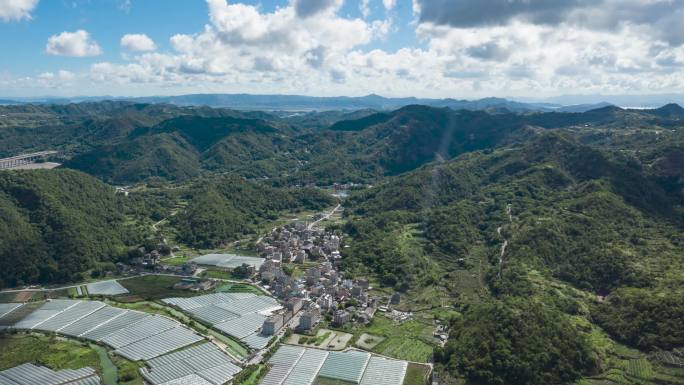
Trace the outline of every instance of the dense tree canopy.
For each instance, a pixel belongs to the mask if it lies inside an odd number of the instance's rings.
[[[281,211],[288,210],[308,209],[313,210],[321,209],[333,203],[332,198],[318,190],[307,188],[276,188],[263,184],[248,181],[236,176],[226,176],[213,179],[203,179],[193,185],[187,194],[188,206],[173,219],[173,224],[179,234],[181,240],[188,244],[206,248],[218,246],[245,234],[252,232],[257,224],[263,221],[276,219]]]
[[[520,298],[508,298],[502,301],[494,300],[480,304],[470,311],[454,325],[454,332],[445,348],[437,351],[435,357],[438,362],[443,362],[454,371],[459,372],[473,384],[502,385],[541,385],[571,383],[582,375],[591,371],[597,364],[586,339],[563,314],[543,304]]]
[[[63,282],[73,279],[79,273],[95,266],[98,261],[113,261],[126,255],[126,245],[135,241],[135,236],[125,228],[120,202],[113,189],[82,173],[68,170],[38,171],[13,171],[0,173],[0,263],[0,286],[11,286],[24,283],[41,282]]]
[[[681,287],[674,287],[670,289],[657,291],[650,289],[621,288],[610,294],[606,302],[595,306],[594,317],[601,325],[619,340],[631,345],[644,349],[651,350],[655,348],[670,349],[684,345],[684,294]]]

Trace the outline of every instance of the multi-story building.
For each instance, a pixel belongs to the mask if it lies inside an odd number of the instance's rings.
[[[295,314],[301,310],[303,304],[301,298],[295,298],[290,298],[286,303],[286,308],[294,314]]]
[[[320,315],[319,311],[314,309],[315,310],[308,310],[301,315],[298,329],[303,331],[312,329],[320,320]]]
[[[348,312],[344,310],[339,310],[335,312],[333,319],[333,323],[337,326],[342,326],[346,324],[349,320],[350,316]]]
[[[283,314],[273,314],[266,319],[263,324],[262,329],[262,334],[267,335],[275,335],[280,329],[283,325]]]

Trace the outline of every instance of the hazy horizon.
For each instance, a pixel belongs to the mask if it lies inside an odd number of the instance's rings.
[[[474,102],[487,99],[503,99],[507,101],[531,104],[545,104],[565,106],[586,105],[609,103],[622,108],[656,108],[670,103],[679,104],[684,104],[684,94],[667,93],[657,94],[624,94],[604,95],[600,94],[590,95],[563,95],[544,97],[517,97],[493,95],[474,98],[456,96],[441,98],[425,98],[417,96],[388,96],[375,93],[360,95],[339,95],[325,96],[281,93],[269,94],[245,93],[181,93],[177,94],[153,94],[140,96],[122,95],[72,95],[68,96],[50,95],[41,95],[16,97],[0,95],[0,101],[10,102],[14,101],[25,103],[76,102],[114,100],[134,100],[157,99],[167,99],[185,97],[220,96],[240,96],[244,95],[255,98],[262,97],[282,97],[322,99],[360,99],[374,96],[389,100],[414,99],[418,101],[429,101],[450,100]],[[196,103],[188,102],[187,105],[198,105],[203,103]]]

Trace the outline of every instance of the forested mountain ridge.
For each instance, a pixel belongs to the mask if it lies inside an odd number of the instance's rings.
[[[0,287],[14,286],[36,283],[60,283],[81,280],[81,274],[90,270],[113,270],[113,262],[125,262],[140,245],[151,243],[156,246],[158,241],[150,224],[170,216],[171,210],[180,200],[186,203],[171,220],[171,227],[179,241],[187,245],[206,248],[218,247],[254,231],[264,221],[277,219],[283,210],[320,210],[333,204],[333,198],[318,190],[302,188],[276,188],[246,180],[239,176],[229,174],[205,179],[196,179],[186,184],[150,186],[125,194],[116,194],[115,189],[88,175],[74,170],[57,169],[51,170],[0,171],[0,261]]]
[[[35,170],[4,172],[0,173],[0,235],[0,286],[10,286],[38,282],[46,283],[71,281],[81,272],[95,267],[101,261],[116,261],[126,255],[127,247],[142,239],[125,226],[125,219],[121,209],[121,203],[112,188],[83,173],[70,170]]]
[[[0,130],[0,137],[6,145],[0,152],[9,156],[20,152],[48,148],[62,151],[67,166],[90,173],[104,180],[120,184],[136,182],[152,177],[161,177],[170,180],[186,180],[207,172],[236,172],[248,178],[268,177],[278,184],[312,184],[323,185],[341,181],[370,182],[379,177],[402,173],[438,159],[449,159],[462,153],[523,141],[538,130],[557,129],[574,130],[588,141],[606,140],[620,130],[636,127],[668,130],[680,126],[683,118],[675,105],[656,110],[626,110],[611,106],[580,113],[560,112],[515,114],[508,112],[498,113],[412,105],[394,111],[373,113],[367,110],[351,113],[309,113],[304,115],[282,116],[257,112],[240,112],[224,109],[137,104],[122,102],[103,102],[61,106],[6,106],[8,119],[2,119],[6,127]],[[343,166],[330,168],[331,163]]]
[[[433,163],[351,196],[349,218],[345,230],[354,237],[343,257],[347,269],[358,275],[378,275],[382,283],[420,298],[423,287],[444,287],[444,296],[454,298],[464,317],[454,321],[457,332],[436,359],[450,371],[478,383],[534,384],[571,383],[578,377],[606,370],[601,362],[609,357],[590,341],[593,329],[575,331],[576,317],[601,324],[615,339],[644,350],[665,349],[684,345],[684,329],[679,321],[684,315],[683,287],[684,256],[684,198],[655,174],[653,169],[630,156],[581,144],[568,133],[544,132],[523,143],[487,151],[466,153],[450,161]],[[564,358],[547,362],[530,358],[549,354]],[[594,295],[608,296],[602,304],[588,299]],[[412,248],[405,248],[406,238],[414,239]]]
[[[134,130],[125,138],[113,144],[99,147],[71,159],[65,166],[79,169],[115,183],[129,183],[139,181],[149,177],[160,177],[172,180],[182,180],[198,176],[203,168],[227,171],[244,170],[247,164],[254,164],[262,160],[270,160],[275,166],[285,161],[280,146],[288,143],[284,133],[277,133],[279,129],[262,120],[227,117],[209,117],[185,116],[167,120],[151,127],[141,127]],[[257,170],[250,170],[254,176],[261,177]]]
[[[179,239],[186,244],[204,248],[219,247],[236,238],[254,231],[256,225],[265,220],[276,220],[283,210],[320,210],[333,204],[334,199],[321,191],[310,188],[275,188],[267,185],[246,181],[236,175],[228,175],[208,180],[202,180],[189,187],[183,198],[189,202],[187,207],[173,219],[172,223],[179,235]]]
[[[222,117],[227,116],[245,118],[275,118],[268,114],[256,112],[241,112],[225,109],[214,109],[206,107],[180,107],[169,105],[138,104],[127,102],[105,102],[62,105],[34,105],[0,106],[0,139],[4,145],[0,149],[0,156],[9,156],[24,152],[36,151],[47,148],[61,151],[67,159],[75,155],[86,153],[97,147],[118,144],[136,129],[154,126],[164,121],[182,116],[205,117]]]

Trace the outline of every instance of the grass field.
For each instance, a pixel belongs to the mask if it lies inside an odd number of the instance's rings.
[[[385,340],[385,337],[368,334],[364,332],[357,340],[355,344],[358,347],[365,350],[371,350],[380,343]]]
[[[424,385],[428,383],[427,376],[429,372],[429,367],[424,365],[420,365],[412,363],[408,364],[405,380],[403,385]]]
[[[236,283],[228,283],[217,287],[216,292],[239,293],[252,293],[258,295],[266,295],[263,291],[253,285]]]
[[[53,337],[33,335],[0,335],[0,342],[0,371],[9,368],[28,362],[43,365],[55,370],[68,369],[76,369],[88,366],[101,370],[99,355],[86,345]]]
[[[47,336],[39,334],[14,334],[10,335],[0,335],[0,371],[25,363],[32,363],[48,367],[54,370],[71,369],[77,369],[85,367],[91,367],[96,369],[106,385],[142,385],[143,381],[138,371],[139,365],[118,356],[112,356],[104,347],[92,344],[87,344],[54,336]]]
[[[10,293],[4,292],[6,293],[0,293],[0,303],[10,303],[15,302],[16,294],[17,293]]]
[[[207,334],[211,334],[226,345],[229,352],[238,358],[242,358],[247,356],[249,353],[249,349],[234,339],[219,332],[212,329],[207,330]]]
[[[385,339],[373,347],[371,351],[380,354],[399,359],[418,362],[428,362],[432,356],[433,346],[425,341],[430,341],[434,327],[430,324],[421,320],[413,320],[397,325],[391,320],[380,314],[377,314],[370,325],[356,328],[353,332],[357,342],[363,333],[384,337]]]
[[[225,279],[229,280],[234,278],[231,273],[231,272],[224,270],[212,268],[208,268],[208,269],[202,272],[201,275],[202,277],[206,278]]]
[[[177,256],[179,257],[174,257],[166,259],[161,260],[161,264],[165,265],[178,266],[182,265],[188,261],[190,260],[190,258],[181,256]]]
[[[151,275],[128,279],[120,280],[119,283],[131,292],[127,295],[117,297],[118,300],[124,302],[134,302],[141,299],[150,300],[154,300],[172,297],[186,297],[195,296],[201,294],[185,290],[177,290],[172,287],[182,278],[173,276]]]
[[[297,338],[297,343],[301,345],[308,345],[319,346],[332,335],[333,332],[328,330],[319,330],[317,335],[312,337],[308,336],[304,336],[298,335]]]
[[[10,292],[0,293],[0,303],[27,302],[36,301],[40,301],[45,299],[45,292],[40,292],[23,291],[19,292]]]
[[[118,374],[118,385],[145,385],[144,381],[139,372],[141,364],[134,362],[129,361],[117,355],[115,355],[110,352],[109,356],[116,366]]]
[[[78,293],[76,288],[74,287],[72,287],[67,289],[67,294],[69,298],[74,298],[78,297]]]

